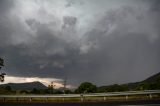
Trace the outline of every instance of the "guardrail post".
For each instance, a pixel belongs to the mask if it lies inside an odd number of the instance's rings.
[[[81,102],[85,101],[84,100],[84,98],[82,94],[80,95],[81,97]]]
[[[81,102],[85,101],[84,100],[83,96],[82,98],[81,96]]]
[[[5,102],[5,96],[3,99],[3,102]]]
[[[32,102],[32,98],[30,98],[29,101]]]
[[[149,94],[149,98],[152,99],[152,94]]]
[[[48,98],[46,96],[46,102],[48,102]]]
[[[103,100],[104,98],[104,101],[106,101],[106,97],[104,96]]]
[[[127,101],[128,99],[128,95],[127,94],[125,98],[126,98]]]
[[[18,101],[18,96],[16,99],[17,103]]]

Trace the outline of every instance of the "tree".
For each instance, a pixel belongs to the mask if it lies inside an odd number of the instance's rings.
[[[4,61],[1,57],[0,59],[0,67],[3,66],[4,66]]]
[[[40,90],[39,90],[35,88],[32,88],[34,89],[30,92],[33,94],[40,94]]]
[[[93,93],[97,92],[97,88],[96,85],[93,84],[89,82],[83,82],[85,83],[81,83],[79,87],[75,90],[75,93]]]
[[[30,93],[26,90],[21,90],[20,93],[23,94],[27,94]]]
[[[5,73],[1,73],[0,76],[0,81],[3,82],[4,81],[4,77],[6,74]],[[0,69],[1,69],[3,65],[4,67],[4,61],[1,57],[0,60]]]
[[[150,90],[150,87],[151,83],[143,82],[141,82],[141,84],[140,82],[136,88],[136,90]],[[152,86],[153,86],[153,85],[152,84]]]
[[[5,86],[5,89],[9,91],[11,91],[12,90],[10,86]]]
[[[66,89],[65,92],[67,94],[72,94],[73,93],[70,89]]]
[[[115,85],[111,85],[107,87],[106,88],[106,92],[114,92],[127,91],[129,90],[127,85],[123,85],[113,84]]]

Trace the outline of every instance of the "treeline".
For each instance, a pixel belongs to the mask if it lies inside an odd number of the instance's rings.
[[[80,84],[78,88],[77,86],[77,89],[73,90],[67,89],[63,90],[65,89],[54,89],[53,87],[49,87],[46,89],[38,89],[34,88],[31,90],[11,90],[13,89],[9,86],[6,86],[2,88],[0,88],[0,94],[72,94],[79,93],[77,94],[86,93],[96,93],[113,92],[118,92],[134,90],[151,90],[160,89],[160,80],[156,80],[156,82],[149,83],[147,82],[141,82],[137,83],[125,84],[120,85],[116,84],[108,86],[104,86],[98,87],[95,85],[89,82],[85,82]]]
[[[5,87],[0,87],[0,94],[64,94],[64,91],[59,89],[50,88],[44,89],[40,89],[34,88],[31,90],[14,90],[10,87],[12,86],[3,86]],[[66,95],[67,94],[69,94],[74,93],[70,90],[69,89],[65,90]]]

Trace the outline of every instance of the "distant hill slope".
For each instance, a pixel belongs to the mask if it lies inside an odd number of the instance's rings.
[[[160,72],[148,78],[141,82],[155,83],[154,82],[160,81]]]
[[[160,72],[142,81],[138,82],[125,84],[119,85],[116,84],[112,85],[105,86],[101,86],[98,88],[100,92],[106,92],[119,91],[134,90],[149,90],[160,89]]]
[[[124,84],[124,85],[128,85],[129,89],[134,89],[138,88],[138,86],[145,84],[145,85],[149,84],[148,85],[154,84],[154,85],[158,83],[159,80],[160,82],[160,72],[156,74],[152,76],[151,76],[148,78],[142,81],[133,83]]]
[[[0,85],[0,87],[10,86],[13,90],[32,90],[33,88],[40,89],[46,89],[47,87],[41,83],[39,82],[30,82],[26,83],[12,83],[4,84]]]

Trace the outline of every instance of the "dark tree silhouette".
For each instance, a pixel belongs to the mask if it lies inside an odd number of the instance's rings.
[[[5,86],[5,89],[9,91],[13,91],[12,90],[11,86]]]
[[[75,93],[93,93],[97,92],[97,88],[96,85],[93,84],[89,82],[83,82],[85,83],[81,83],[79,87],[75,90]]]
[[[0,59],[0,67],[3,66],[4,66],[4,61],[1,57]]]
[[[0,76],[0,81],[3,82],[4,81],[4,77],[6,74],[5,73],[1,73]],[[4,65],[4,61],[1,57],[0,60],[0,70]]]

